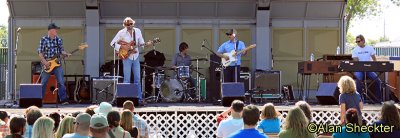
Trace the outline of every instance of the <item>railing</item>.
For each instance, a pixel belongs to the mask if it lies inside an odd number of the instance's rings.
[[[377,47],[375,48],[376,52],[376,55],[381,56],[400,56],[400,47]]]

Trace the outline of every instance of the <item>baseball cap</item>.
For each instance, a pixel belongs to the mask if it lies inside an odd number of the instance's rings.
[[[78,114],[75,121],[80,124],[89,124],[91,120],[91,116],[89,114],[85,113],[81,113],[79,114]]]
[[[97,115],[98,114],[102,115],[106,117],[108,113],[112,110],[112,105],[110,103],[106,102],[101,102],[99,106],[100,107],[95,108],[94,111]]]
[[[60,29],[60,27],[59,27],[54,23],[50,23],[48,26],[48,30],[53,29]]]
[[[90,122],[90,127],[96,129],[101,129],[109,126],[108,123],[107,119],[102,115],[96,114],[95,114],[91,117]]]

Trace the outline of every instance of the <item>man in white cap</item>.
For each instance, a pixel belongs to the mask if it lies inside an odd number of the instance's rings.
[[[89,129],[91,117],[89,114],[85,113],[81,113],[75,118],[77,119],[73,122],[74,124],[74,131],[75,133],[70,134],[66,134],[62,137],[65,138],[89,138]]]
[[[94,114],[91,118],[90,123],[90,131],[92,135],[93,138],[109,138],[108,134],[106,133],[109,131],[108,122],[106,118],[106,117],[103,116],[98,114]]]
[[[94,111],[95,113],[101,115],[105,117],[107,117],[107,115],[111,110],[112,112],[112,105],[110,103],[106,102],[101,102],[99,106],[100,107],[95,108]]]

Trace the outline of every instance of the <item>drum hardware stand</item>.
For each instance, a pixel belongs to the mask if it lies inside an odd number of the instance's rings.
[[[112,83],[111,83],[104,88],[100,90],[101,89],[95,88],[94,88],[96,91],[96,104],[99,99],[98,98],[98,94],[105,92],[106,94],[106,98],[105,96],[106,100],[108,98],[108,94],[110,94],[108,91],[108,89],[114,84]],[[112,102],[116,100],[115,99],[116,94],[114,94]],[[116,80],[112,81],[115,82],[115,81]]]
[[[159,93],[157,95],[157,97],[155,93],[156,93],[156,89],[157,87],[160,88],[160,86],[157,86],[156,81],[156,74],[158,75],[159,72],[158,69],[153,69],[156,71],[152,73],[152,77],[153,83],[152,82],[153,87],[152,85],[153,90],[152,92],[152,96],[145,98],[145,100],[152,102],[158,102],[160,95],[161,90],[160,92],[159,90]]]

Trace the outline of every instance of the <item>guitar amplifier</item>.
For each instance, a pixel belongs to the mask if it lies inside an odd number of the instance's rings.
[[[243,82],[244,84],[245,92],[251,90],[252,88],[251,73],[249,72],[241,72],[240,75],[240,82]]]
[[[256,71],[255,74],[255,86],[254,84],[255,89],[259,91],[263,91],[263,95],[264,94],[267,96],[262,96],[267,98],[269,97],[274,98],[278,98],[282,96],[281,93],[281,71]]]
[[[93,79],[92,77],[92,93],[91,97],[93,105],[94,104],[98,104],[104,101],[105,102],[109,102],[111,103],[114,97],[115,93],[116,86],[115,84],[117,83],[117,79],[111,78],[94,77]]]

